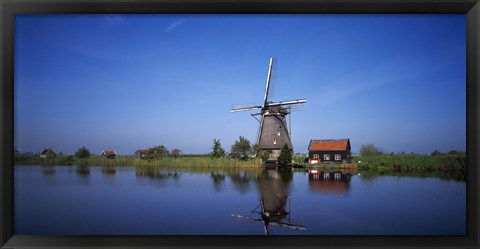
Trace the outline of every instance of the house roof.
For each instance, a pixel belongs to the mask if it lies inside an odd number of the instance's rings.
[[[350,144],[349,139],[326,139],[322,140],[311,140],[308,149],[310,151],[330,151],[345,150],[349,150],[350,148]]]
[[[103,151],[101,154],[108,156],[111,156],[116,155],[115,151]]]
[[[54,154],[56,153],[51,149],[50,148],[48,149],[43,149],[40,154],[43,155],[45,155],[50,152]]]

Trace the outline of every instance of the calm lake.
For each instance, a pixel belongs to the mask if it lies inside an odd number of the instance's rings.
[[[292,235],[466,235],[466,182],[428,177],[373,176],[362,172],[333,170],[329,172],[297,172],[272,170],[204,169],[182,169],[143,167],[15,166],[14,211],[15,234],[76,235]]]

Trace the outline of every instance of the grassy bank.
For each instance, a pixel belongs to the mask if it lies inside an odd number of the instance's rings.
[[[220,158],[214,158],[202,156],[195,157],[195,156],[164,157],[157,159],[142,159],[126,156],[119,156],[113,159],[102,158],[98,156],[82,159],[71,157],[59,157],[47,159],[43,159],[35,157],[21,157],[15,158],[15,165],[66,165],[89,166],[149,166],[172,167],[196,167],[211,168],[234,167],[242,167],[246,168],[253,167],[261,167],[261,159],[253,159],[243,160],[224,157]]]
[[[353,161],[358,163],[360,160],[359,167],[366,169],[380,170],[385,169],[394,169],[400,171],[425,170],[429,171],[440,170],[466,170],[466,155],[443,155],[439,156],[419,155],[382,155],[380,156],[356,156]]]
[[[351,162],[356,164],[356,169],[363,172],[368,172],[368,174],[379,175],[417,176],[433,176],[445,178],[454,178],[458,180],[464,180],[466,171],[466,154],[446,155],[437,155],[435,156],[429,155],[407,154],[397,155],[361,156],[354,156]],[[305,164],[305,166],[313,166],[319,168],[344,168],[344,167],[348,168],[348,165],[337,163],[324,163],[320,164]],[[301,157],[298,161],[302,161]]]
[[[437,176],[443,178],[453,178],[459,180],[465,180],[466,166],[466,155],[442,155],[438,156],[420,155],[384,155],[380,156],[359,156],[354,159],[355,162],[362,161],[358,165],[357,169],[380,175],[396,175],[403,176],[407,175],[424,176]]]

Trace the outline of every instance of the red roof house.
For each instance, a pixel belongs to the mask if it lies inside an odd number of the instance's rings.
[[[349,139],[325,139],[321,140],[311,140],[308,148],[309,152],[309,163],[322,163],[320,162],[328,163],[333,162],[346,163],[350,161],[351,155],[351,148]]]
[[[115,151],[102,151],[103,152],[99,155],[102,157],[109,158],[115,158],[117,155]]]

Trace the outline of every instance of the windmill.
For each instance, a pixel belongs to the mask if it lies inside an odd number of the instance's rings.
[[[263,105],[252,105],[244,107],[232,107],[231,112],[250,111],[260,109],[260,113],[254,114],[250,114],[254,117],[257,115],[261,115],[261,120],[256,119],[260,124],[257,140],[257,144],[259,147],[260,152],[268,154],[268,159],[263,163],[268,163],[272,162],[276,164],[282,148],[286,143],[290,150],[293,150],[290,134],[288,131],[286,121],[286,116],[291,113],[292,105],[302,104],[306,103],[306,99],[285,100],[285,101],[274,102],[268,100],[272,73],[272,68],[275,60],[271,57],[270,60],[266,84]]]

